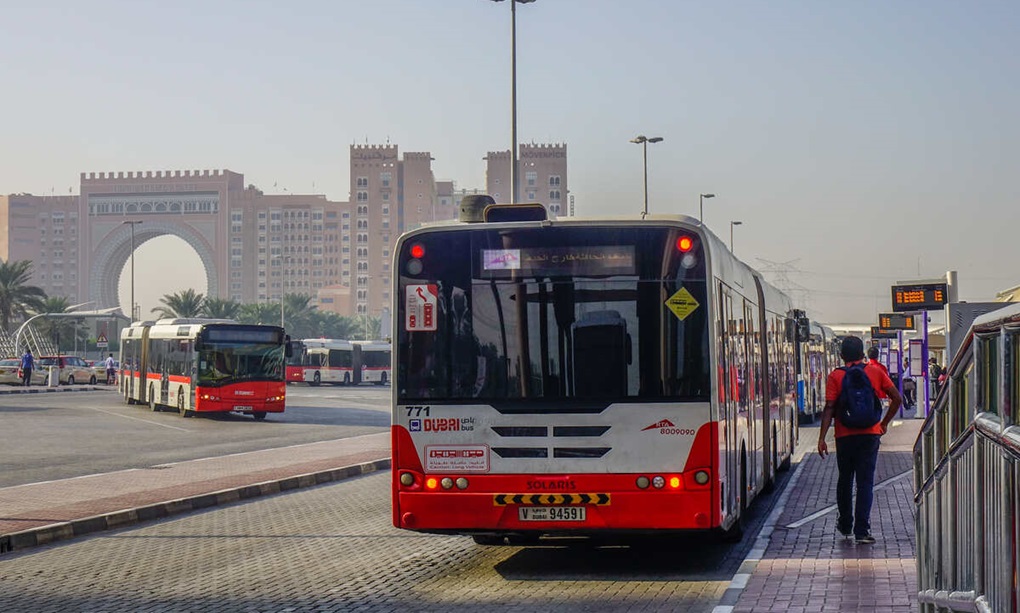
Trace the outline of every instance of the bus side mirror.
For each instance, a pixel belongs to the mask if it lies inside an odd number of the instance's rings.
[[[810,339],[810,320],[806,317],[801,317],[796,320],[797,340],[801,342],[808,342]]]
[[[293,347],[292,343],[288,340],[285,344],[285,357],[290,359],[293,355]]]

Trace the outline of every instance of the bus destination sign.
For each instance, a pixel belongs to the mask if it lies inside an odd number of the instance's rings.
[[[884,329],[877,326],[871,326],[871,339],[894,339],[898,338],[898,331],[896,330]]]
[[[896,313],[884,313],[879,315],[879,328],[890,330],[914,330],[915,326],[914,315],[910,314]]]
[[[948,301],[948,288],[946,283],[896,285],[891,287],[892,299],[892,311],[897,312],[923,311],[943,308]]]

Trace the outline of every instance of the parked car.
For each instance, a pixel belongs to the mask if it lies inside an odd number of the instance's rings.
[[[59,384],[88,383],[95,384],[98,379],[93,369],[82,358],[75,356],[43,356],[36,360],[38,370],[47,372],[50,366],[59,366]],[[103,376],[105,380],[105,369]]]
[[[20,368],[21,358],[7,358],[0,360],[0,384],[6,384],[21,385],[22,383]],[[46,385],[46,371],[35,367],[32,374],[32,385]]]

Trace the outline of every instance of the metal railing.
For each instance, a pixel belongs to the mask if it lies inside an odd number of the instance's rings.
[[[1020,307],[1010,307],[977,319],[949,369],[950,374],[920,432],[914,447],[918,590],[919,609],[926,613],[953,611],[1000,613],[1020,613],[1018,582],[1020,556],[1020,426],[1016,425],[1020,396]]]

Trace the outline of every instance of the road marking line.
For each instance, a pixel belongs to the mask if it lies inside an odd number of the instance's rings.
[[[191,430],[173,426],[135,417],[120,414],[93,407],[85,407],[92,410],[127,419],[131,419],[152,425],[173,429],[185,432],[191,432]]]
[[[837,510],[837,505],[831,505],[786,526],[786,528],[793,529],[801,527],[812,521]],[[892,484],[902,479],[912,475],[912,470],[890,478],[875,485],[873,489],[876,491]]]

